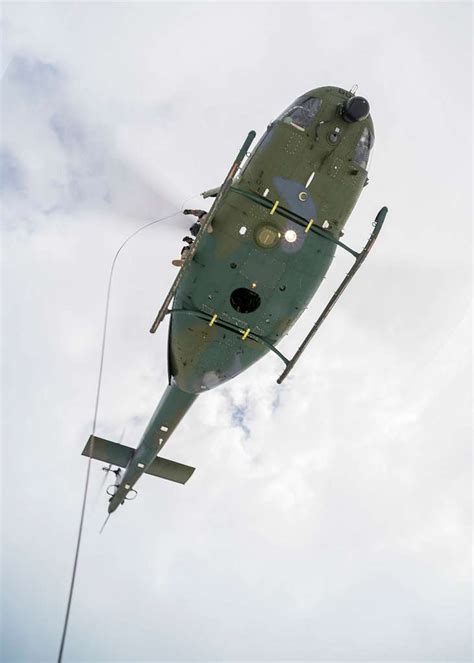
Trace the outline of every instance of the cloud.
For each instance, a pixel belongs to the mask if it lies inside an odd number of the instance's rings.
[[[7,149],[0,151],[0,185],[2,194],[7,196],[12,193],[18,193],[22,191],[24,187],[24,178],[21,167],[18,161]]]
[[[6,7],[4,54],[9,63],[2,85],[3,251],[3,525],[3,658],[7,661],[46,661],[56,657],[71,569],[86,462],[80,455],[91,428],[108,270],[115,251],[130,230],[179,206],[182,200],[219,183],[250,127],[260,132],[296,96],[318,84],[358,85],[370,97],[378,136],[370,180],[348,225],[345,240],[363,247],[376,211],[386,202],[390,209],[385,228],[367,261],[284,385],[276,385],[282,362],[270,355],[221,389],[201,395],[170,442],[165,455],[197,467],[185,488],[147,477],[140,482],[138,500],[118,511],[99,537],[106,506],[100,464],[95,463],[65,660],[84,661],[216,660],[470,660],[470,425],[469,218],[469,126],[462,120],[471,110],[463,67],[470,48],[468,5],[324,4],[15,3]],[[170,264],[181,238],[179,220],[140,232],[120,256],[113,286],[97,434],[135,446],[166,384],[166,324],[153,336],[147,332],[174,275]],[[347,270],[348,260],[339,254],[311,305],[280,348],[291,357]]]
[[[87,209],[97,215],[102,211],[114,213],[129,221],[149,220],[176,206],[155,184],[151,185],[146,176],[139,173],[117,152],[111,132],[74,104],[71,93],[71,83],[66,73],[58,67],[32,57],[13,56],[4,78],[3,91],[8,101],[4,106],[3,120],[5,143],[3,162],[7,177],[4,183],[10,194],[10,203],[6,211],[6,222],[13,226],[22,220],[29,223],[35,214],[50,215],[54,212],[72,213],[80,209]]]

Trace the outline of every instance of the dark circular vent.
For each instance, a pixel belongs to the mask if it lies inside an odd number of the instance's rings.
[[[260,296],[255,292],[246,288],[238,288],[232,292],[230,299],[230,303],[235,310],[241,313],[250,313],[255,311],[260,306],[261,302]]]

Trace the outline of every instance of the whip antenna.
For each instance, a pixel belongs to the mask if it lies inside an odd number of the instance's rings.
[[[109,513],[102,526],[99,533],[102,533],[109,519],[111,514]]]

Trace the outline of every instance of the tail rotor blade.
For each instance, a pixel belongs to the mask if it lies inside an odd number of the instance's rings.
[[[104,474],[102,479],[97,490],[95,502],[96,505],[103,491],[108,475],[111,470],[113,464],[109,464],[108,466],[101,467]]]

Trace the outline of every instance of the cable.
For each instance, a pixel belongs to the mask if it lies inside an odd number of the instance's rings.
[[[91,463],[93,455],[94,440],[100,397],[104,360],[110,300],[112,283],[115,265],[118,257],[125,245],[136,235],[143,230],[157,223],[181,214],[181,210],[143,225],[126,238],[117,251],[113,259],[110,271],[107,291],[101,349],[98,380],[94,411],[92,430],[92,439],[90,447],[83,497],[75,554],[66,611],[59,652],[58,657],[58,663],[61,663],[64,649],[73,594],[81,542],[88,491],[90,479]]]

